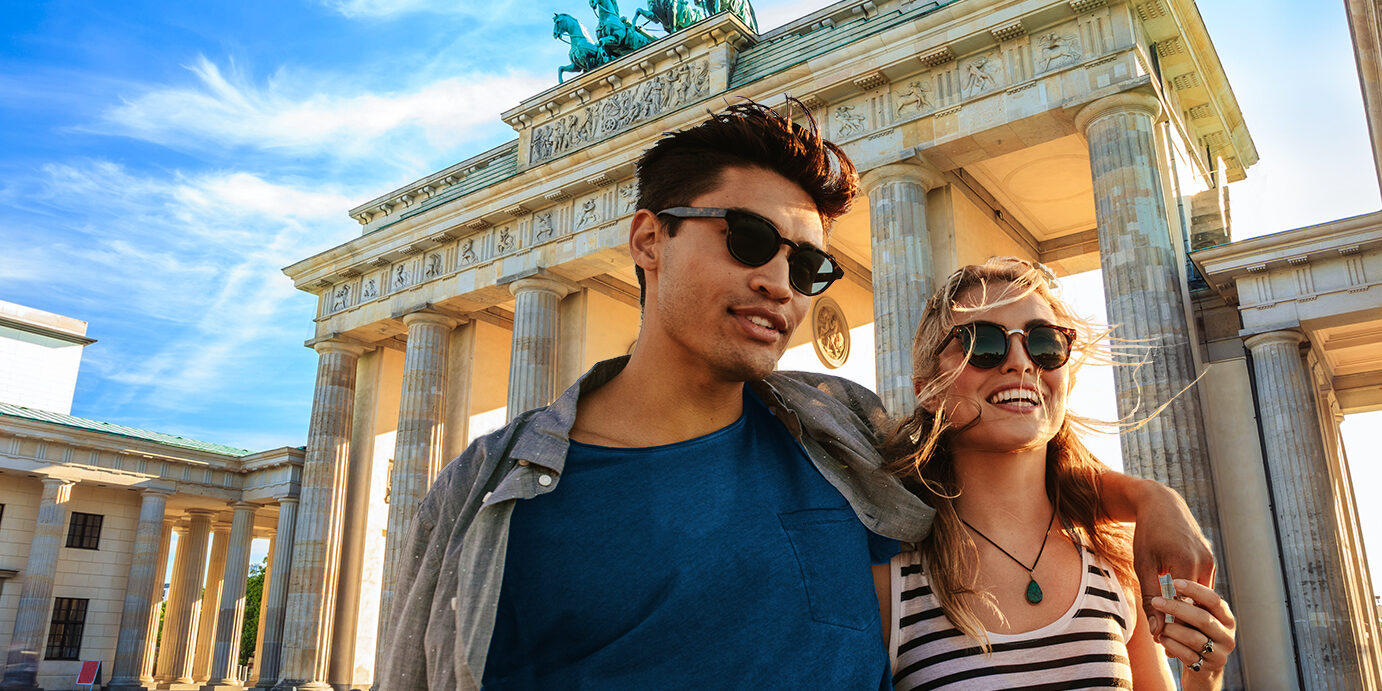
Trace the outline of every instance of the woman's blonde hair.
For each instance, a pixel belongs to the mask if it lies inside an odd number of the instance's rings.
[[[931,534],[917,545],[933,591],[951,623],[989,649],[984,627],[975,611],[975,599],[994,607],[993,597],[974,588],[977,577],[977,546],[961,523],[953,503],[960,493],[950,448],[953,435],[977,423],[977,417],[960,428],[952,425],[953,406],[938,404],[968,362],[969,352],[959,367],[942,373],[937,349],[963,314],[1015,302],[1035,293],[1051,306],[1059,324],[1077,329],[1076,347],[1067,366],[1070,385],[1081,365],[1090,360],[1110,361],[1107,330],[1082,319],[1058,296],[1054,275],[1045,266],[1014,258],[997,256],[980,265],[965,266],[951,275],[928,301],[912,344],[913,378],[918,403],[913,413],[902,421],[881,447],[884,457],[893,459],[886,469],[903,478],[937,511]],[[1064,532],[1112,565],[1123,583],[1134,583],[1126,528],[1112,522],[1101,508],[1099,475],[1107,469],[1080,440],[1075,427],[1094,429],[1102,424],[1067,412],[1056,435],[1047,445],[1045,487]],[[957,301],[972,292],[977,298],[962,305]]]

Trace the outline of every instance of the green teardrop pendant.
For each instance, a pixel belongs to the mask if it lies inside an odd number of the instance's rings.
[[[1042,590],[1034,578],[1030,581],[1026,591],[1026,598],[1029,603],[1033,605],[1039,604],[1043,598],[1043,594]]]

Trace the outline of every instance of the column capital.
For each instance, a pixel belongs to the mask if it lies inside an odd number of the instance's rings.
[[[310,343],[311,347],[320,355],[326,355],[332,353],[343,353],[358,357],[367,349],[361,344],[343,339],[331,338],[313,343]]]
[[[1155,121],[1160,117],[1163,111],[1160,101],[1151,93],[1138,90],[1117,93],[1103,97],[1084,105],[1075,115],[1075,124],[1077,131],[1087,136],[1089,126],[1096,120],[1109,115],[1128,112],[1144,113]]]
[[[407,314],[403,315],[402,320],[405,325],[410,327],[414,324],[436,324],[449,329],[453,328],[460,323],[457,319],[440,313],[429,311],[415,311]]]
[[[1307,340],[1305,334],[1296,330],[1275,330],[1249,336],[1243,340],[1245,345],[1254,353],[1263,347],[1275,344],[1287,344],[1297,346]]]
[[[232,509],[239,511],[247,510],[252,512],[258,510],[261,506],[250,502],[238,501],[231,504]]]
[[[286,504],[291,504],[295,505],[299,503],[300,497],[298,496],[285,496],[275,498],[277,503],[281,505]]]
[[[904,181],[919,185],[928,191],[944,185],[945,181],[942,173],[919,158],[915,158],[887,164],[863,172],[860,178],[860,185],[866,194],[886,183],[897,181]]]
[[[187,509],[185,512],[190,519],[194,520],[203,519],[209,522],[214,516],[216,512],[212,510],[200,508]]]
[[[50,476],[43,476],[41,481],[45,488],[51,487],[55,487],[59,488],[76,484],[76,481],[69,479]]]
[[[160,486],[144,486],[138,488],[141,496],[170,496],[176,493],[176,489],[172,487]]]
[[[521,292],[540,291],[553,293],[560,299],[571,293],[574,289],[570,286],[554,279],[541,276],[532,276],[515,280],[508,285],[510,293],[516,296]]]

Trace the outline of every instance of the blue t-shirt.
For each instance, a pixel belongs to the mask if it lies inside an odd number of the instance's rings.
[[[485,689],[816,688],[847,689],[892,688],[869,563],[885,563],[899,550],[896,542],[870,533],[773,414],[745,386],[745,412],[738,421],[709,435],[671,445],[630,449],[601,447],[572,442],[558,490],[515,504],[496,623],[483,677]]]

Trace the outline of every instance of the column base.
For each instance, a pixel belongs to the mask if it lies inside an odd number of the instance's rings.
[[[274,691],[333,691],[332,685],[319,681],[299,681],[295,680],[281,679],[276,686],[273,687]]]
[[[247,688],[243,684],[232,682],[227,683],[207,683],[199,687],[199,691],[243,691]]]
[[[111,683],[105,687],[107,691],[152,691],[158,687],[155,682],[142,682],[138,681],[130,682],[123,682]]]

